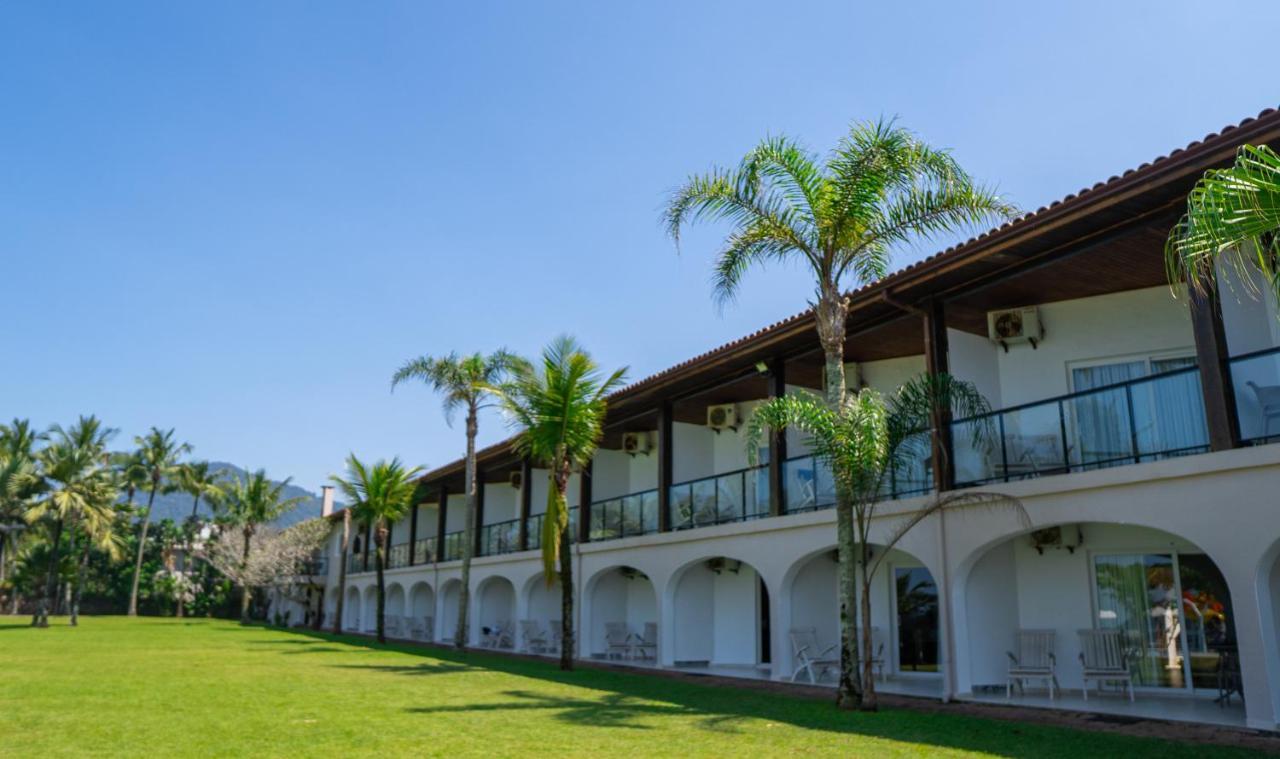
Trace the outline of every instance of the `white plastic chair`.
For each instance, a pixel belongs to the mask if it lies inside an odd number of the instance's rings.
[[[1083,670],[1083,697],[1087,701],[1090,680],[1095,681],[1101,694],[1102,683],[1111,682],[1123,683],[1127,689],[1128,697],[1132,703],[1135,699],[1132,678],[1124,645],[1123,632],[1117,629],[1103,630],[1083,629],[1078,631],[1081,649],[1080,659]]]
[[[832,671],[838,671],[840,664],[839,658],[830,658],[831,652],[838,648],[838,643],[819,650],[815,628],[792,628],[789,633],[797,665],[790,681],[795,682],[801,674],[806,674],[813,685]]]
[[[624,659],[630,657],[631,649],[631,635],[625,623],[617,622],[606,622],[606,658],[618,658]]]
[[[653,661],[656,660],[657,648],[657,625],[653,622],[646,622],[644,625],[644,630],[642,635],[637,637],[633,645],[633,649],[640,659]]]
[[[531,653],[536,653],[540,654],[546,652],[548,645],[547,637],[535,620],[521,620],[519,624],[525,650]]]

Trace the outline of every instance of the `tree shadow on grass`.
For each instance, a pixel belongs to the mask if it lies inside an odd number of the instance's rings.
[[[423,676],[453,674],[474,671],[484,671],[485,668],[452,662],[439,662],[430,664],[426,663],[412,666],[388,665],[340,664],[331,666],[338,669],[363,670],[410,676]],[[301,651],[288,653],[303,653]]]
[[[822,733],[900,741],[926,752],[932,747],[1034,759],[1124,754],[1128,759],[1146,757],[1202,759],[1208,748],[1220,755],[1250,755],[1221,747],[1078,730],[1060,726],[1014,722],[946,712],[947,706],[931,705],[930,711],[886,707],[876,714],[836,710],[829,700],[728,685],[694,682],[654,674],[587,668],[564,672],[548,661],[402,643],[379,644],[366,638],[296,629],[303,636],[375,651],[389,651],[434,659],[437,663],[414,666],[350,666],[346,668],[382,669],[392,674],[423,675],[486,670],[603,692],[598,698],[552,695],[528,689],[502,691],[511,700],[498,703],[412,707],[407,711],[425,715],[448,712],[555,711],[554,718],[567,724],[652,729],[641,721],[667,716],[696,717],[700,729],[739,733],[742,724],[751,721],[776,722]],[[849,745],[850,752],[867,748]]]

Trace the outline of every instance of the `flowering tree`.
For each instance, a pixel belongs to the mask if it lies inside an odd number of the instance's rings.
[[[299,574],[303,566],[322,545],[328,534],[329,526],[323,518],[305,521],[282,530],[270,527],[261,527],[246,553],[243,539],[235,530],[223,530],[206,545],[205,558],[214,568],[233,582],[245,588],[260,588],[287,581]]]

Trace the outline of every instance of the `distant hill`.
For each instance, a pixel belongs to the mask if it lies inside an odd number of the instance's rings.
[[[157,493],[153,507],[152,522],[169,519],[175,522],[180,522],[190,517],[194,498],[184,492],[166,493]],[[306,499],[274,523],[278,527],[286,527],[301,521],[321,515],[322,502],[320,497],[300,487],[291,484],[284,489],[285,498],[300,497]],[[226,462],[210,462],[211,469],[220,474],[227,473],[244,481],[248,474],[241,468]],[[140,490],[135,497],[135,505],[146,506],[148,493]],[[202,498],[199,509],[200,516],[208,517],[212,513],[209,505]]]

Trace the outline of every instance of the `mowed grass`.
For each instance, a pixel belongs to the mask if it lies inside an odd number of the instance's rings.
[[[558,756],[993,756],[1059,757],[1108,756],[1176,758],[1233,755],[1228,750],[951,715],[888,709],[877,714],[841,713],[826,702],[627,673],[587,670],[561,674],[554,664],[489,655],[375,645],[360,639],[294,633],[209,620],[86,618],[78,629],[57,618],[48,630],[31,630],[22,618],[0,617],[0,754],[18,756],[152,755],[157,756],[303,756],[400,755],[461,757]]]

